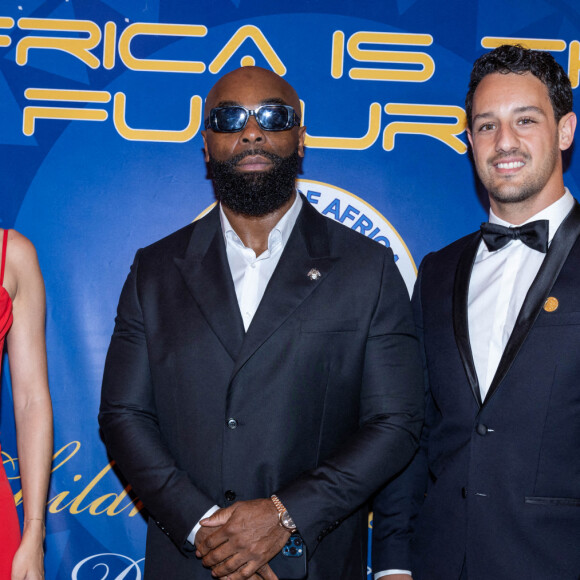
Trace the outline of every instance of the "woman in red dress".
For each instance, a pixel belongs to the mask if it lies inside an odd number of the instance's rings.
[[[1,253],[0,272],[0,353],[6,339],[12,383],[19,465],[23,496],[24,518],[22,537],[16,512],[14,498],[2,464],[0,464],[0,580],[39,580],[44,578],[44,516],[51,465],[53,439],[51,402],[48,389],[45,340],[45,301],[44,286],[35,250],[31,242],[14,230],[0,230]]]

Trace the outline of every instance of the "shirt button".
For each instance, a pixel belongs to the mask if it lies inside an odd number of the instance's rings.
[[[236,493],[232,490],[227,490],[224,495],[226,501],[230,502],[235,501],[236,497]]]
[[[255,269],[256,265],[255,263],[252,263],[251,266],[252,269]]]
[[[236,429],[238,425],[238,423],[234,418],[230,418],[229,420],[228,418],[227,424],[228,428],[234,430],[232,429]]]

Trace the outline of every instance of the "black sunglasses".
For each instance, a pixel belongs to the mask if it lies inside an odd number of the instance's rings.
[[[208,117],[204,122],[205,130],[210,129],[216,132],[231,133],[240,131],[245,128],[250,116],[254,116],[259,126],[266,131],[284,131],[300,125],[300,117],[291,106],[275,104],[267,104],[261,106],[254,110],[249,110],[242,106],[231,106],[219,107],[211,109]]]

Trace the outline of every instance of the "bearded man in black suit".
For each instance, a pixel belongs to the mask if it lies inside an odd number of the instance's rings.
[[[304,148],[305,128],[300,126],[300,103],[295,90],[275,73],[256,67],[244,67],[223,76],[206,97],[204,146],[219,204],[204,218],[138,252],[122,293],[104,375],[100,421],[109,451],[149,512],[145,578],[197,579],[288,578],[363,580],[366,576],[367,502],[371,494],[410,460],[418,444],[423,403],[419,352],[406,290],[389,249],[318,214],[296,190],[295,182]],[[292,534],[289,556],[280,555]]]

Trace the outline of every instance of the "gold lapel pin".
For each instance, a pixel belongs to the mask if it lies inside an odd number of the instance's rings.
[[[551,296],[546,299],[543,309],[547,312],[554,312],[558,307],[559,306],[559,302],[557,298]]]
[[[312,268],[308,273],[307,275],[310,280],[314,281],[320,278],[321,276],[321,274],[319,270],[315,268]]]

